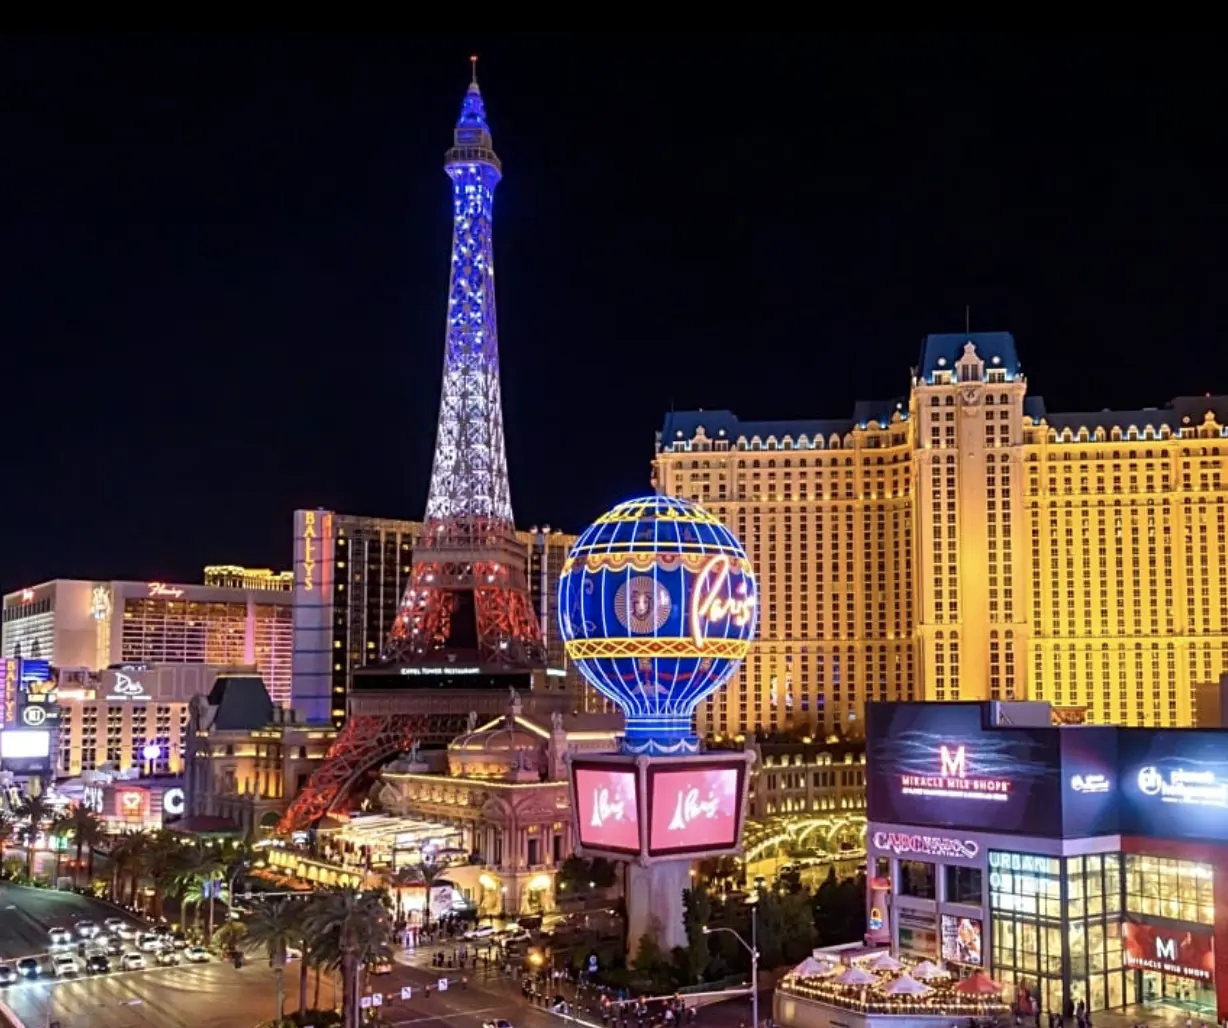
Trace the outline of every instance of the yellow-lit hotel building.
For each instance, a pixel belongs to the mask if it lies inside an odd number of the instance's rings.
[[[719,735],[805,723],[857,734],[866,700],[1038,699],[1079,712],[1094,723],[1190,725],[1195,691],[1228,671],[1228,490],[1228,397],[1182,397],[1159,409],[1054,414],[1028,389],[1010,333],[966,333],[927,336],[906,398],[856,404],[851,419],[744,423],[728,410],[668,414],[657,442],[653,478],[663,493],[696,499],[721,516],[746,546],[760,583],[760,639],[735,680],[698,710],[699,730]]]

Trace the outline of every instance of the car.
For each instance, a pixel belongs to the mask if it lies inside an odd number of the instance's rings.
[[[464,933],[464,938],[469,939],[478,939],[490,937],[495,934],[495,930],[493,926],[489,925],[482,925]]]
[[[162,946],[162,939],[157,935],[150,932],[144,932],[139,935],[137,939],[137,948],[142,952],[149,953],[158,951]]]
[[[483,1022],[483,1028],[513,1028],[512,1023],[505,1019],[494,1019]]]
[[[161,937],[169,937],[173,935],[174,930],[170,925],[162,923],[153,926],[150,930],[151,934]]]
[[[104,974],[109,972],[111,968],[110,962],[107,956],[103,954],[95,953],[87,958],[85,965],[86,973],[93,974]]]
[[[184,952],[184,958],[191,963],[203,963],[207,962],[211,959],[211,955],[205,947],[197,945],[193,945],[188,947]]]
[[[156,954],[155,961],[158,966],[176,966],[180,964],[180,954],[172,948],[164,948]]]
[[[42,972],[42,967],[38,959],[33,957],[28,957],[20,959],[16,965],[18,974],[24,978],[30,979],[39,977]]]
[[[74,931],[78,937],[86,939],[92,938],[98,934],[100,929],[96,923],[90,920],[82,920],[74,923]]]
[[[0,987],[6,987],[13,984],[17,981],[17,974],[13,967],[9,965],[0,965]]]
[[[61,953],[53,956],[51,960],[51,969],[53,974],[58,977],[76,976],[80,971],[81,967],[75,956],[68,953]]]
[[[302,959],[303,955],[301,950],[292,946],[286,946],[286,960],[289,961]]]
[[[147,966],[145,958],[143,954],[138,952],[128,952],[123,955],[121,959],[121,968],[126,971],[139,970],[144,970]]]
[[[187,949],[188,944],[188,939],[185,933],[181,931],[175,931],[171,937],[171,941],[174,949],[179,950]]]
[[[115,936],[108,936],[104,945],[105,953],[109,956],[115,957],[122,956],[125,950],[125,944],[123,939]]]
[[[118,935],[121,929],[127,928],[127,923],[122,918],[116,917],[109,917],[104,920],[103,925],[106,932]]]
[[[73,942],[73,938],[71,933],[67,929],[58,926],[49,928],[48,935],[51,947],[70,946]]]
[[[500,938],[503,943],[517,943],[530,941],[532,937],[529,931],[522,929],[511,929],[504,933]]]
[[[384,975],[391,974],[393,969],[393,960],[391,952],[386,948],[381,948],[381,950],[368,961],[366,967],[369,974],[374,975]]]

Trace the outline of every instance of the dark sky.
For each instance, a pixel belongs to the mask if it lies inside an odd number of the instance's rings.
[[[0,458],[0,589],[57,576],[195,579],[208,561],[289,566],[292,508],[319,505],[353,513],[421,517],[435,432],[450,233],[449,185],[440,167],[468,78],[468,53],[481,53],[480,76],[504,176],[495,205],[501,348],[513,497],[519,521],[577,529],[616,500],[647,488],[654,436],[668,407],[729,407],[746,419],[846,415],[855,399],[902,394],[923,333],[959,329],[968,303],[974,329],[1014,331],[1032,388],[1055,410],[1164,404],[1173,394],[1228,390],[1226,157],[1218,99],[1222,52],[1197,37],[1005,37],[747,35],[743,44],[683,37],[636,49],[599,37],[182,37],[8,38],[0,43],[2,86],[0,384],[8,444]]]

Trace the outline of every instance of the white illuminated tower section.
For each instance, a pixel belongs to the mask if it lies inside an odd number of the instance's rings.
[[[441,404],[423,534],[414,554],[414,569],[386,648],[385,659],[397,663],[440,663],[465,659],[485,667],[532,668],[544,665],[544,647],[528,591],[524,548],[515,537],[508,476],[501,400],[492,234],[494,190],[502,177],[475,74],[465,95],[444,168],[452,183],[453,232]]]

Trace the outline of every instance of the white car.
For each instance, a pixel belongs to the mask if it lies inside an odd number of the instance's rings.
[[[52,927],[48,933],[51,946],[55,947],[72,945],[73,941],[72,934],[66,929],[62,927]]]
[[[133,930],[130,924],[121,918],[115,917],[110,917],[104,920],[104,927],[107,932],[120,938],[130,938],[133,934]]]
[[[146,932],[140,935],[137,940],[137,946],[140,951],[144,953],[149,953],[156,952],[162,948],[162,941],[161,937],[152,933]]]
[[[208,950],[201,946],[189,946],[184,952],[184,958],[190,963],[204,963],[210,961],[210,954]]]
[[[121,968],[126,971],[139,970],[143,970],[147,967],[145,958],[143,954],[134,952],[130,952],[123,955],[121,959]]]
[[[495,934],[495,930],[493,926],[489,925],[483,925],[464,933],[464,938],[469,939],[478,939],[490,937]]]
[[[303,954],[301,950],[292,946],[286,946],[286,960],[289,961],[302,959]]]
[[[80,971],[80,966],[75,956],[61,952],[51,958],[51,972],[58,977],[76,976]]]
[[[75,923],[74,928],[77,935],[82,938],[87,939],[94,937],[99,933],[99,926],[94,922],[90,920],[82,920]]]

